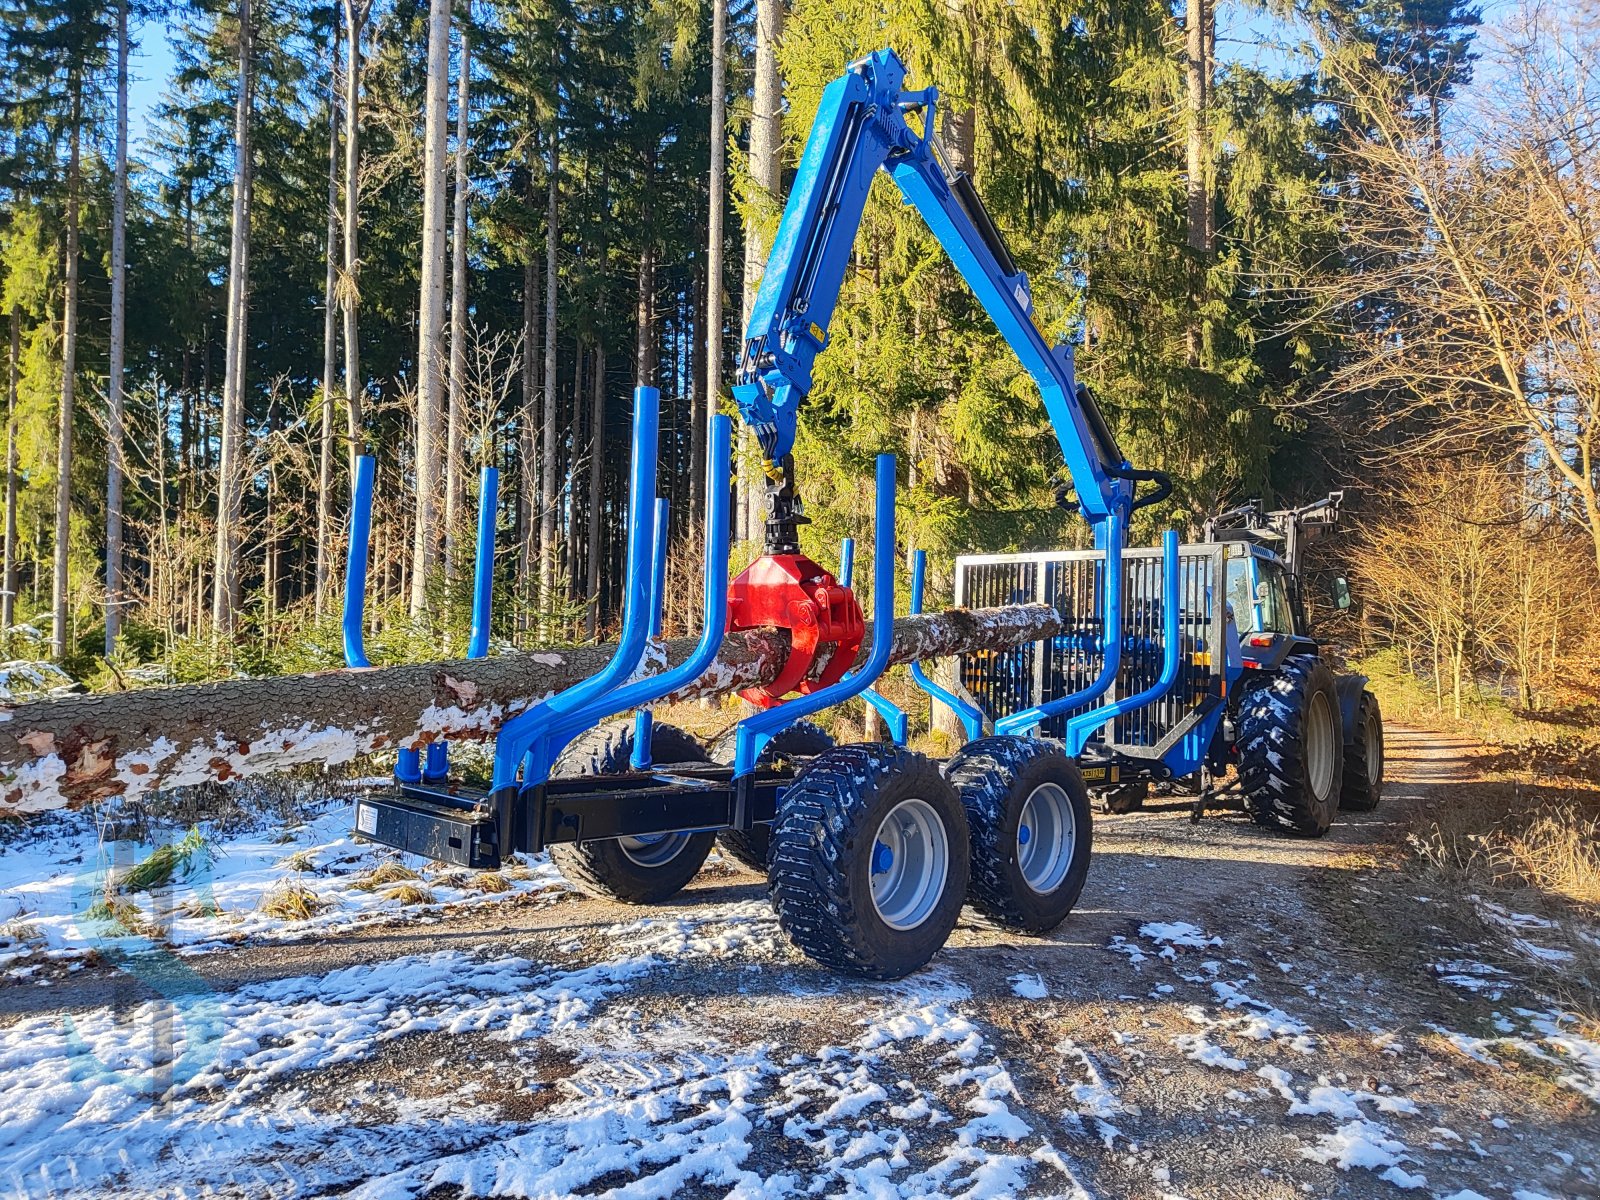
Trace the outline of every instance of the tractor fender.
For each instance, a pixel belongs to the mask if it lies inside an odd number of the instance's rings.
[[[1361,696],[1368,682],[1368,677],[1358,674],[1336,676],[1335,687],[1340,708],[1345,745],[1349,746],[1354,742],[1356,711]]]

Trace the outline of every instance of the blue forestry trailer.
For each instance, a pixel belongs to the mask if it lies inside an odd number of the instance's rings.
[[[491,785],[479,790],[448,780],[442,752],[404,761],[394,785],[356,802],[356,833],[369,840],[469,867],[494,868],[509,854],[543,851],[580,889],[615,900],[655,904],[678,892],[699,870],[714,843],[765,874],[781,928],[807,956],[843,972],[886,980],[915,971],[943,946],[965,903],[991,923],[1039,935],[1063,922],[1084,887],[1092,840],[1088,784],[1116,782],[1127,758],[1106,728],[1166,728],[1157,758],[1170,775],[1199,771],[1244,661],[1214,576],[1191,569],[1171,531],[1157,550],[1127,549],[1130,514],[1169,495],[1170,481],[1128,463],[1090,395],[1075,383],[1071,346],[1047,344],[1034,317],[1029,286],[966,175],[949,170],[936,145],[937,89],[906,90],[902,61],[887,49],[855,62],[822,95],[747,328],[732,393],[763,454],[767,478],[764,553],[728,583],[731,422],[720,415],[709,423],[703,625],[692,654],[663,672],[642,673],[660,615],[666,552],[664,503],[656,498],[658,393],[635,390],[622,626],[613,657],[603,671],[509,719],[498,734]],[[811,386],[872,183],[882,169],[919,213],[1037,385],[1094,542],[1046,594],[1071,621],[1051,644],[987,663],[996,680],[1049,663],[1051,686],[998,715],[972,702],[998,692],[942,688],[914,665],[913,680],[960,719],[969,740],[945,763],[904,748],[904,721],[890,723],[900,742],[837,746],[807,717],[859,695],[891,714],[894,706],[869,690],[890,662],[895,610],[895,457],[877,458],[871,626],[849,585],[848,565],[833,574],[802,553],[798,530],[807,521],[792,459],[799,409]],[[699,678],[714,662],[725,631],[772,627],[788,631],[791,649],[775,680],[740,693],[757,708],[709,751],[686,733],[653,719],[651,706]],[[966,603],[1010,603],[1017,589],[971,585]],[[914,556],[911,609],[920,612],[926,563]]]

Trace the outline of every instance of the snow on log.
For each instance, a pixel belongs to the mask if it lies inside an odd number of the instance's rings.
[[[375,752],[422,745],[434,739],[485,740],[493,736],[505,720],[601,669],[612,651],[609,645],[559,650],[526,650],[489,658],[74,696],[0,707],[0,816],[17,816],[186,785],[225,781],[310,765],[336,765]],[[900,663],[986,649],[1000,650],[1055,635],[1060,625],[1055,610],[1044,604],[897,618],[892,661]],[[774,679],[787,651],[787,633],[766,629],[729,635],[709,671],[670,699],[719,695]],[[694,646],[692,638],[666,642],[664,662],[680,662]],[[652,655],[654,671],[662,669],[663,655]]]

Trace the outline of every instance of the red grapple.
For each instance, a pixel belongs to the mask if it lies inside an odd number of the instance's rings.
[[[806,556],[799,554],[763,555],[730,583],[728,632],[766,627],[779,627],[791,631],[790,652],[777,677],[768,684],[740,691],[743,698],[763,708],[776,706],[788,693],[809,694],[838,681],[856,658],[865,633],[863,612],[852,591]],[[820,651],[828,645],[835,649],[817,680],[807,679]]]

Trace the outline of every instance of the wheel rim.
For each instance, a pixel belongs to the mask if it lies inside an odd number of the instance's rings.
[[[1314,796],[1321,801],[1331,795],[1333,789],[1335,760],[1334,725],[1332,709],[1324,692],[1318,691],[1312,695],[1307,711],[1303,732],[1308,784]]]
[[[1017,828],[1017,862],[1025,883],[1035,893],[1048,894],[1060,886],[1070,868],[1076,841],[1076,818],[1069,798],[1061,786],[1051,783],[1037,786],[1024,803]]]
[[[921,799],[913,798],[901,801],[884,817],[874,836],[870,865],[870,889],[872,902],[880,920],[895,930],[910,930],[925,922],[937,907],[945,891],[949,866],[949,843],[944,825],[931,805]]]
[[[1368,782],[1375,787],[1381,782],[1383,766],[1383,749],[1381,724],[1376,715],[1368,713],[1365,743],[1365,760]]]
[[[685,832],[678,832],[655,835],[619,838],[618,844],[625,857],[640,867],[657,867],[665,865],[677,857],[687,845],[693,834]]]

